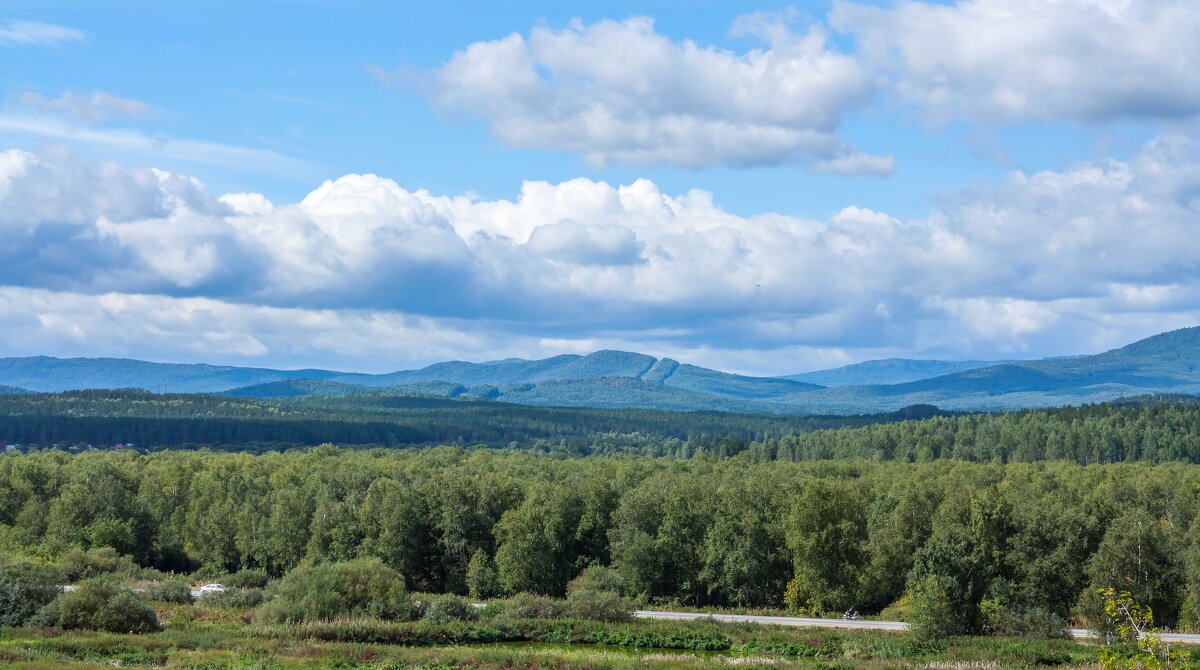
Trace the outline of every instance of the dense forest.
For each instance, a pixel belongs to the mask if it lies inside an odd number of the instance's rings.
[[[951,459],[997,463],[1066,460],[1082,464],[1094,464],[1141,461],[1158,462],[1183,461],[1200,464],[1200,407],[1194,400],[1163,402],[1148,398],[1141,401],[996,414],[970,414],[832,430],[826,429],[769,439],[749,446],[757,460],[820,460],[834,458],[857,458],[881,461],[923,462],[939,459]]]
[[[201,394],[157,394],[134,390],[94,390],[46,394],[0,395],[0,441],[19,444],[91,443],[98,446],[129,442],[145,448],[210,446],[227,450],[265,451],[329,443],[342,445],[397,446],[448,444],[511,447],[578,454],[629,452],[650,455],[686,455],[719,442],[722,450],[741,450],[750,441],[827,428],[857,426],[927,417],[942,414],[932,406],[917,406],[886,414],[851,416],[787,416],[653,410],[536,407],[477,400],[462,400],[379,392],[339,398],[304,398],[285,400],[252,400]]]
[[[0,397],[0,441],[22,444],[132,443],[150,449],[207,446],[224,450],[268,451],[330,443],[345,446],[383,446],[482,445],[513,450],[574,455],[613,454],[688,457],[699,455],[725,457],[747,452],[755,460],[807,461],[846,458],[880,461],[922,462],[945,459],[998,463],[1067,460],[1082,464],[1142,461],[1200,463],[1200,404],[1191,397],[1150,397],[1116,403],[996,414],[945,414],[928,405],[880,415],[804,417],[617,409],[551,408],[380,393],[336,398],[308,398],[280,401],[248,400],[206,395],[159,395],[138,391],[81,391]]]
[[[629,594],[651,602],[697,605],[780,606],[818,614],[849,608],[901,617],[908,607],[929,607],[931,599],[967,629],[978,629],[985,611],[1003,610],[1066,617],[1096,608],[1095,586],[1129,589],[1166,625],[1195,627],[1200,596],[1200,469],[1186,464],[1126,464],[1082,466],[1065,462],[997,465],[944,460],[930,463],[812,462],[757,462],[752,449],[731,458],[664,459],[625,456],[567,459],[528,454],[458,448],[349,450],[327,447],[261,455],[180,450],[145,455],[105,452],[72,456],[54,451],[0,457],[0,554],[52,557],[74,550],[111,547],[144,565],[173,570],[258,568],[277,576],[305,563],[377,557],[403,575],[411,590],[488,595],[521,592],[561,595],[568,581],[589,565],[613,566]]]

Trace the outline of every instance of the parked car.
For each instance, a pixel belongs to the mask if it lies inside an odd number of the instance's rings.
[[[200,594],[219,593],[223,592],[227,589],[224,585],[217,583],[210,583],[202,586],[199,590]]]

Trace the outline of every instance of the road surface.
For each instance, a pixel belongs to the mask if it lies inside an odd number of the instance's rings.
[[[814,618],[726,614],[712,614],[700,612],[684,612],[640,610],[633,612],[636,618],[675,620],[693,620],[710,619],[721,622],[737,622],[806,627],[840,628],[866,630],[902,631],[907,629],[908,623],[895,621],[826,619]],[[1200,634],[1163,633],[1162,640],[1187,644],[1200,644]],[[1071,629],[1072,636],[1076,638],[1086,638],[1091,636],[1091,631],[1084,629]]]
[[[691,620],[710,619],[721,622],[737,622],[809,627],[868,629],[902,631],[907,628],[907,624],[903,622],[864,620],[849,621],[840,619],[830,619],[728,614],[712,614],[706,613],[640,610],[633,612],[636,618],[680,620]]]

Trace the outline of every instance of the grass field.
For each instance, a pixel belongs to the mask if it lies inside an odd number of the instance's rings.
[[[345,670],[438,669],[532,669],[713,668],[735,666],[786,668],[929,668],[933,670],[1095,666],[1095,648],[1075,641],[973,637],[953,638],[936,645],[918,643],[905,635],[879,632],[809,629],[703,622],[638,622],[615,624],[562,620],[499,620],[442,624],[356,620],[270,626],[255,624],[249,611],[188,605],[162,606],[158,612],[166,627],[160,633],[137,635],[0,628],[0,668],[36,670],[127,667],[190,670],[269,670],[330,668]]]

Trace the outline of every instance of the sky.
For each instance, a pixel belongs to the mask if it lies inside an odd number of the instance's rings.
[[[385,372],[452,359],[479,361],[621,348],[752,375],[788,374],[877,358],[1013,359],[1100,352],[1166,330],[1200,324],[1200,4],[1190,0],[998,0],[757,3],[738,0],[630,2],[197,2],[0,1],[0,356],[117,356],[162,361]]]

